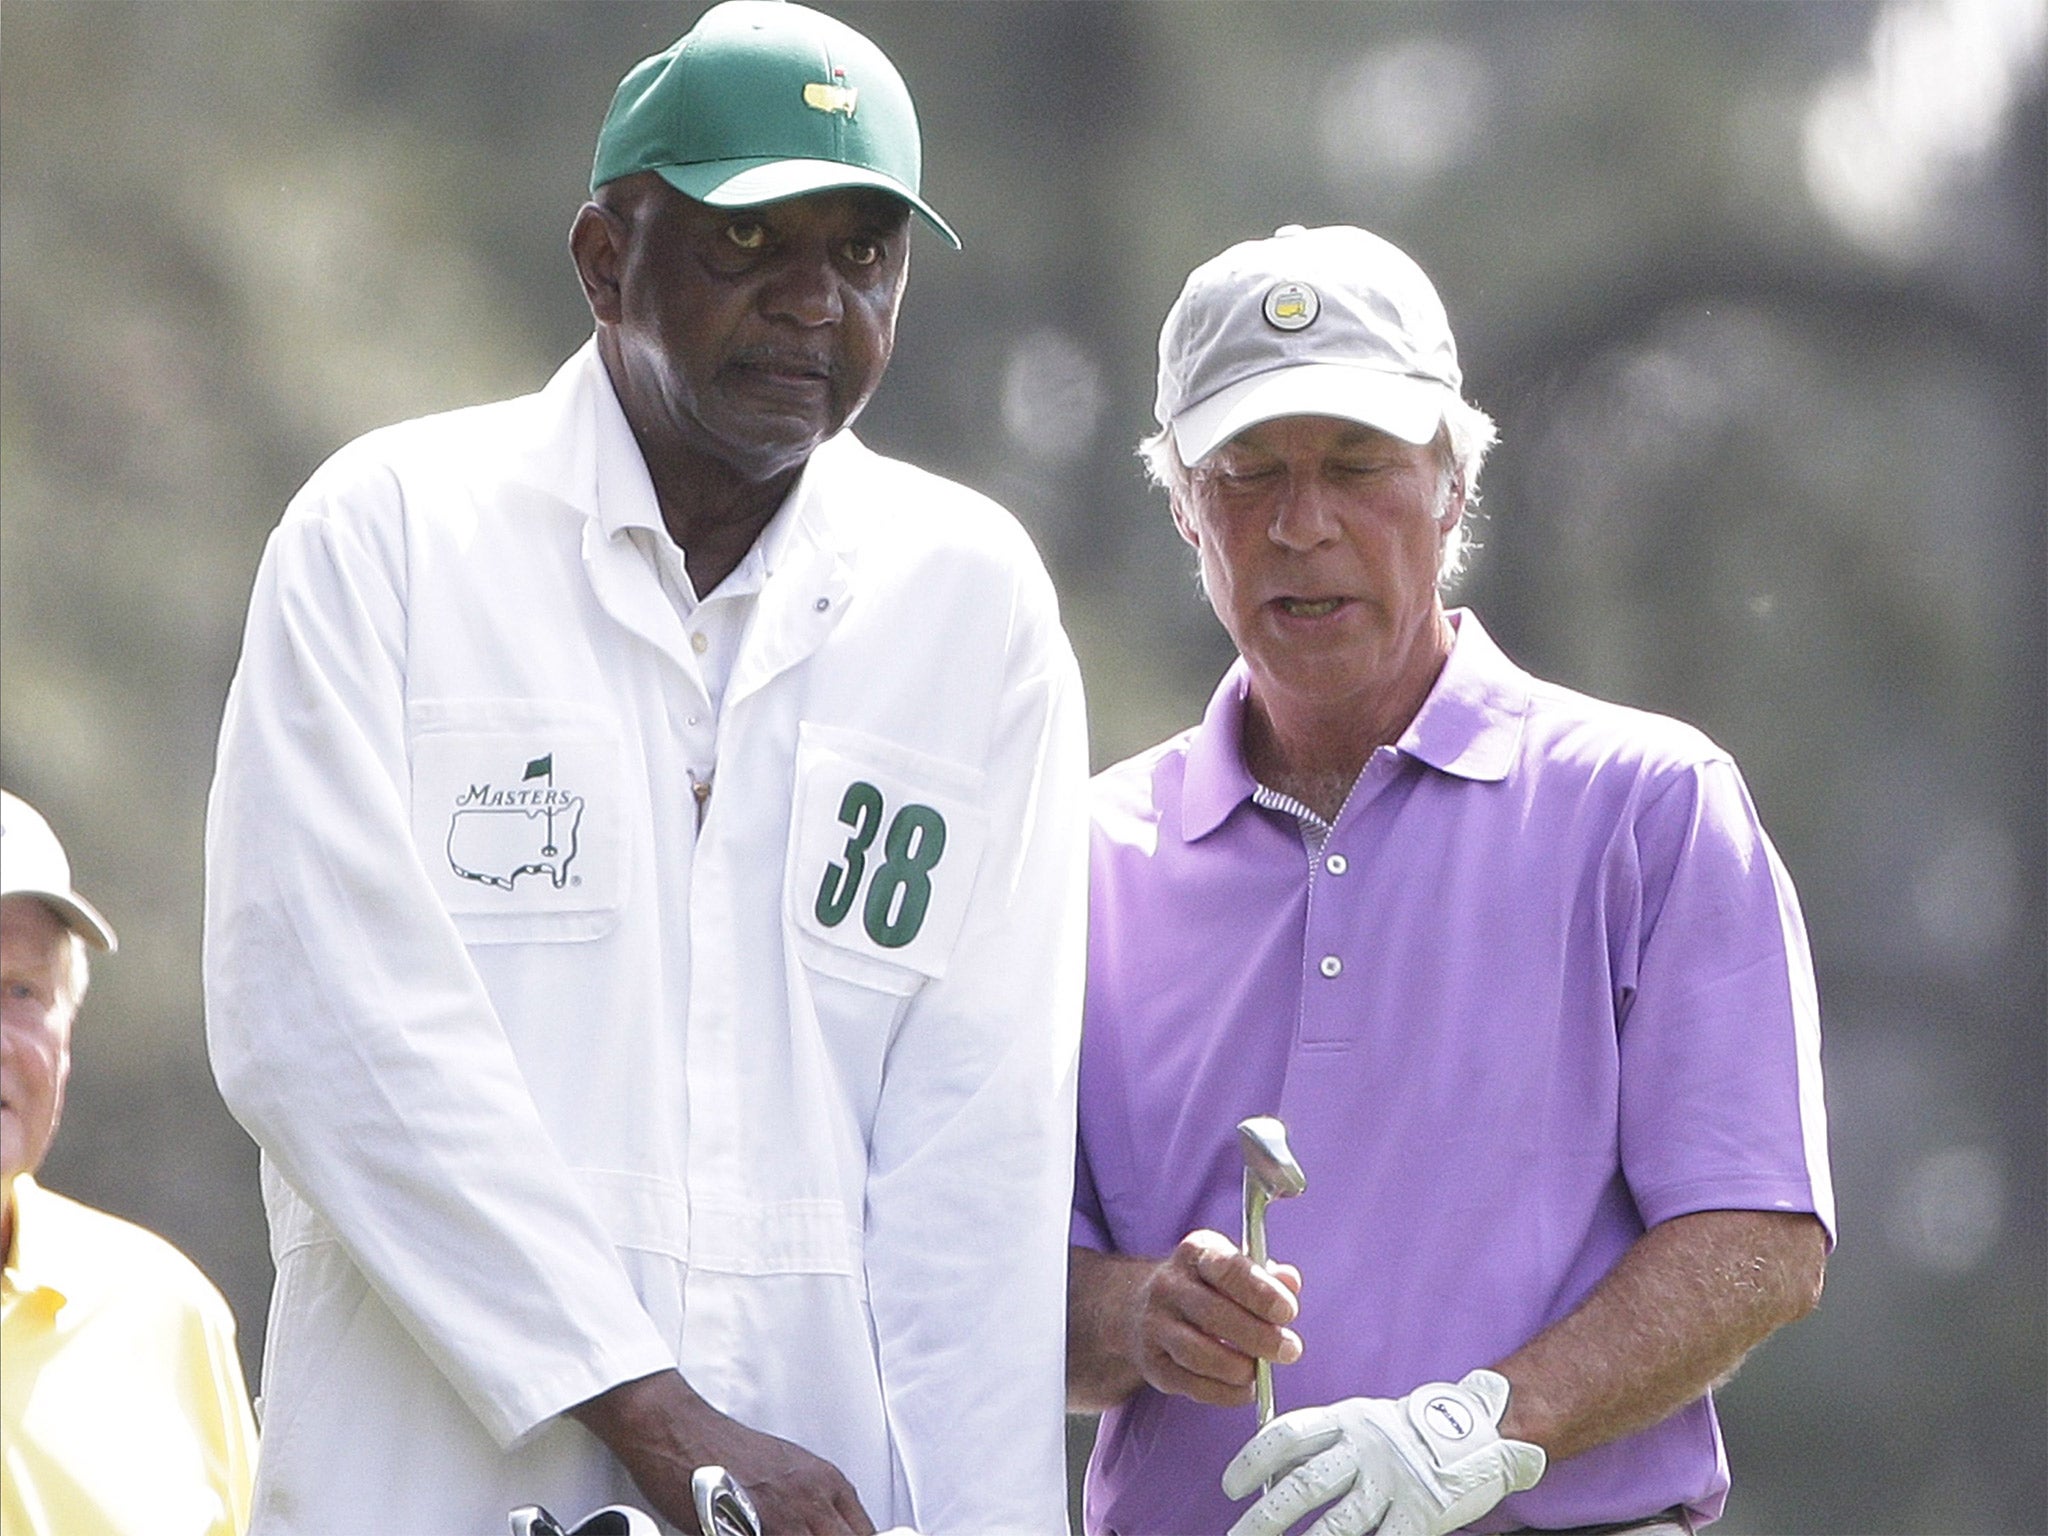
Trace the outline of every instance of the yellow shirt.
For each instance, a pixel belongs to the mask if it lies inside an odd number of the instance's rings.
[[[233,1317],[219,1293],[178,1249],[144,1229],[40,1188],[24,1175],[15,1183],[15,1229],[0,1295],[0,1536],[238,1536],[248,1519],[256,1434],[235,1346]]]

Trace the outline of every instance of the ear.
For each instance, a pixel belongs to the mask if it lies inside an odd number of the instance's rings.
[[[1437,519],[1441,536],[1448,536],[1457,526],[1461,520],[1466,503],[1466,493],[1462,475],[1452,473],[1448,478]]]
[[[624,218],[595,202],[585,202],[575,215],[568,243],[589,308],[599,325],[615,325],[621,320],[620,274],[624,259],[628,228]]]
[[[1171,513],[1176,529],[1185,542],[1198,551],[1202,548],[1199,527],[1188,504],[1189,492],[1183,489],[1173,489],[1169,495]]]

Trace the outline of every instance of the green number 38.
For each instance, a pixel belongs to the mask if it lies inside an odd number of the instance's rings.
[[[883,860],[873,872],[862,909],[863,928],[877,946],[894,949],[911,943],[923,925],[931,895],[931,873],[945,852],[946,828],[942,815],[930,806],[913,803],[902,806],[889,821],[883,841]],[[839,807],[838,820],[852,829],[840,861],[828,862],[817,895],[815,913],[822,926],[834,928],[850,914],[867,873],[868,855],[883,825],[886,807],[880,791],[863,780],[848,785]]]

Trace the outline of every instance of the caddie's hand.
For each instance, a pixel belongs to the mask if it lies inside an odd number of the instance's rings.
[[[676,1371],[665,1371],[615,1387],[570,1411],[615,1454],[659,1516],[686,1532],[697,1530],[691,1483],[696,1467],[722,1465],[750,1496],[760,1516],[763,1536],[873,1536],[875,1529],[848,1480],[832,1464],[790,1442],[753,1430],[712,1408]]]
[[[1145,1380],[1156,1389],[1215,1406],[1239,1406],[1253,1401],[1254,1364],[1257,1358],[1288,1365],[1301,1357],[1303,1343],[1289,1325],[1298,1314],[1299,1272],[1291,1265],[1254,1266],[1231,1239],[1207,1229],[1192,1232],[1147,1274],[1138,1291],[1132,1324],[1134,1357]]]
[[[1534,1444],[1501,1437],[1497,1426],[1508,1405],[1509,1383],[1495,1371],[1472,1370],[1458,1384],[1428,1383],[1400,1399],[1357,1398],[1283,1414],[1254,1435],[1225,1468],[1222,1487],[1230,1498],[1244,1498],[1269,1481],[1271,1489],[1235,1523],[1228,1536],[1279,1536],[1313,1510],[1336,1501],[1309,1529],[1307,1536],[1442,1536],[1478,1518],[1508,1494],[1533,1487],[1545,1471],[1546,1453]]]

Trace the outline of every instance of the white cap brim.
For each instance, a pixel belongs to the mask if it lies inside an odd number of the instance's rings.
[[[10,886],[3,894],[8,897],[26,897],[39,900],[49,907],[66,927],[80,936],[93,948],[107,952],[115,951],[118,942],[112,927],[100,913],[74,892],[58,892],[31,885],[18,888]]]
[[[1241,381],[1182,411],[1170,426],[1183,465],[1193,467],[1238,434],[1262,422],[1290,416],[1318,416],[1352,420],[1418,446],[1433,441],[1442,425],[1449,392],[1440,381],[1338,363],[1304,363],[1272,370]]]

